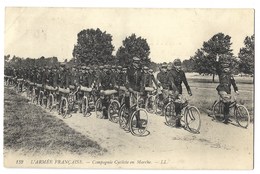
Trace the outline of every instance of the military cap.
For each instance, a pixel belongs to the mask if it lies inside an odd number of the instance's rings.
[[[88,66],[87,65],[85,69],[87,70],[90,70],[90,67]]]
[[[151,69],[149,69],[149,72],[153,73],[154,71]]]
[[[175,59],[173,63],[175,66],[181,66],[181,60],[179,59]]]
[[[101,66],[98,67],[101,69],[103,69],[105,67],[101,65]]]
[[[133,57],[133,61],[140,61],[140,58],[136,57]]]
[[[161,66],[163,68],[167,68],[167,63],[164,62]]]
[[[116,67],[117,66],[113,65],[112,64],[111,69],[116,69]]]
[[[123,67],[122,70],[125,71],[128,69],[125,67]]]
[[[122,66],[118,65],[120,66],[117,66],[117,69],[122,69]]]

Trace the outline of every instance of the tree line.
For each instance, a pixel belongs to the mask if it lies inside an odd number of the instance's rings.
[[[112,54],[115,49],[112,43],[112,35],[98,28],[96,29],[84,29],[77,34],[77,40],[72,51],[72,58],[69,58],[68,64],[70,65],[74,64],[79,65],[83,64],[90,65],[102,65],[106,64],[128,66],[130,65],[134,56],[141,58],[141,63],[157,71],[160,63],[151,62],[150,53],[150,48],[146,39],[139,36],[139,37],[134,34],[127,37],[122,41],[122,45],[117,50],[115,55]],[[232,70],[236,73],[254,74],[254,35],[245,37],[244,46],[240,49],[239,53],[236,57],[231,48],[232,44],[230,36],[223,33],[217,33],[208,40],[203,42],[202,47],[197,50],[190,58],[183,61],[183,69],[187,72],[197,72],[200,74],[213,75],[213,82],[216,71],[216,57],[220,54],[225,54],[231,56]],[[24,67],[29,65],[42,66],[55,66],[59,64],[57,57],[52,57],[28,58],[22,58],[14,56],[10,59],[10,55],[5,55],[5,63],[15,66]]]

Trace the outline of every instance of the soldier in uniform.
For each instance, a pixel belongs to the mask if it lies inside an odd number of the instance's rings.
[[[103,93],[103,91],[108,90],[114,89],[115,85],[115,78],[112,73],[111,71],[111,67],[109,65],[105,65],[103,71],[104,69],[104,73],[101,75],[100,82],[100,91],[101,89],[100,93]],[[104,118],[107,119],[108,117],[108,108],[110,97],[105,95],[102,99],[102,103],[103,109]]]
[[[169,90],[172,89],[172,84],[170,83],[169,74],[167,63],[164,62],[161,66],[160,71],[157,75],[157,82],[159,89],[158,88],[159,98],[159,105],[162,106],[162,114],[161,112],[162,116],[164,111],[164,106],[166,105],[168,101],[166,100],[169,95]]]
[[[231,61],[229,56],[225,55],[219,55],[221,56],[217,56],[217,60],[218,64],[217,69],[217,73],[219,77],[219,84],[216,89],[217,89],[219,96],[220,96],[224,103],[224,123],[227,124],[229,123],[229,108],[231,104],[231,85],[232,85],[235,92],[235,93],[239,94],[237,85],[236,84],[235,80],[230,70]]]
[[[175,59],[173,63],[173,68],[170,72],[169,76],[170,80],[170,82],[173,82],[175,84],[177,92],[177,94],[182,94],[182,83],[184,83],[188,93],[191,97],[192,93],[191,90],[189,86],[186,78],[185,73],[181,68],[181,60],[179,59]],[[186,103],[175,103],[175,109],[176,115],[178,119],[176,121],[176,127],[181,127],[181,121],[180,123],[181,116],[180,118],[182,108],[183,108]]]
[[[126,86],[129,92],[126,92],[125,99],[126,113],[126,115],[127,113],[130,120],[130,106],[131,108],[130,99],[130,93],[134,94],[138,93],[141,95],[143,95],[144,89],[143,77],[143,73],[141,69],[140,60],[138,57],[133,57],[133,62],[132,66],[128,69],[127,74],[127,82]],[[140,117],[138,114],[136,117],[137,123],[137,127],[141,128],[142,126],[140,121]],[[126,131],[129,131],[129,125],[126,127]],[[129,121],[128,119],[128,123],[127,123],[128,125]]]

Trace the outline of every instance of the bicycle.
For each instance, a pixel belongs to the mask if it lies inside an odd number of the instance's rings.
[[[57,100],[56,102],[57,98],[55,93],[57,92],[58,88],[55,88],[51,86],[47,85],[46,84],[46,88],[49,92],[49,94],[47,100],[47,109],[51,110],[50,111],[54,110],[52,109],[56,107]],[[56,109],[58,110],[58,106]]]
[[[148,94],[145,104],[145,109],[146,109],[148,113],[154,113],[155,111],[155,107],[156,109],[155,105],[156,93],[156,89],[155,89],[152,87],[145,87],[145,90]]]
[[[143,100],[139,99],[141,98],[139,94],[139,92],[134,92],[136,94],[136,98],[133,93],[132,91],[130,94],[130,102],[134,104],[131,106],[130,107],[129,113],[127,112],[126,111],[126,106],[124,103],[121,107],[119,113],[119,124],[122,129],[126,128],[127,126],[128,125],[129,125],[129,129],[132,135],[137,136],[145,136],[149,135],[149,132],[147,131],[148,125],[148,113],[145,108],[139,107],[143,105],[144,105]],[[135,98],[135,102],[133,101],[131,101],[131,98]]]
[[[110,103],[108,109],[108,117],[110,121],[114,123],[118,123],[119,121],[119,114],[121,106],[124,104],[125,96],[125,92],[127,89],[123,86],[119,86],[118,89],[118,97],[116,97],[113,95],[110,101]]]
[[[17,79],[16,78],[17,84],[15,87],[16,92],[18,93],[23,92],[24,88],[24,80],[21,78]]]
[[[67,118],[71,117],[72,116],[70,112],[73,108],[72,108],[76,99],[76,95],[74,94],[77,92],[71,92],[69,88],[60,88],[62,87],[58,88],[58,91],[63,94],[61,97],[59,109],[59,113],[61,114],[64,119]],[[67,117],[68,116],[70,117]]]
[[[114,94],[118,93],[117,92],[116,90],[106,90],[102,91],[101,89],[100,93],[100,97],[97,100],[95,106],[96,117],[102,119],[104,118],[104,114],[103,111],[104,107],[102,103],[102,100],[106,97],[104,96],[109,96],[111,97],[109,101],[109,106],[111,103],[112,102],[117,100],[114,100]],[[115,103],[118,104],[120,103]],[[109,114],[109,111],[108,112]],[[110,116],[111,118],[111,115]]]
[[[243,128],[247,128],[250,122],[250,116],[247,108],[242,104],[238,104],[237,100],[236,95],[233,95],[233,102],[230,104],[229,109],[234,109],[234,115],[229,117],[230,118],[234,118],[239,126]],[[224,103],[222,99],[220,97],[219,100],[216,100],[213,105],[212,107],[213,111],[213,119],[217,121],[222,122],[224,121]]]
[[[169,95],[168,99],[169,101],[164,108],[164,112],[166,123],[166,125],[174,127],[176,126],[176,120],[179,119],[183,119],[182,122],[184,122],[184,128],[189,131],[196,134],[200,133],[201,124],[200,113],[197,107],[189,105],[188,100],[183,98],[183,96],[182,95],[178,95],[178,98],[176,99],[171,95]],[[177,104],[181,106],[182,112],[181,110],[181,115],[179,116],[176,115],[175,108]]]
[[[84,117],[88,117],[91,116],[90,110],[95,108],[95,98],[92,92],[93,92],[93,89],[91,88],[86,87],[82,86],[80,86],[80,90],[84,93],[83,96],[81,104],[81,110],[83,114]]]
[[[38,90],[38,94],[37,101],[38,105],[43,106],[44,106],[44,96],[43,85],[41,84],[36,84],[36,86]]]

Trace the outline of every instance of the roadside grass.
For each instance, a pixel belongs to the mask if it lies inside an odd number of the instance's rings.
[[[34,105],[28,103],[28,100],[18,95],[11,89],[5,88],[4,95],[4,148],[7,149],[14,150],[24,155],[29,154],[35,155],[42,154],[40,155],[49,154],[61,154],[65,153],[78,154],[88,154],[92,156],[98,156],[103,154],[107,152],[107,150],[103,148],[96,142],[77,132],[68,126],[61,120],[55,117],[48,114],[41,108]]]
[[[214,101],[219,99],[219,96],[216,89],[218,83],[213,83],[203,82],[203,79],[198,82],[199,80],[195,82],[193,79],[189,79],[191,80],[188,80],[190,86],[193,94],[193,96],[189,98],[192,105],[194,105],[199,108],[200,111],[205,112],[208,114],[212,114],[212,106],[214,102]],[[251,120],[253,120],[254,114],[254,88],[253,84],[240,82],[238,80],[237,85],[239,89],[239,95],[236,96],[238,104],[239,103],[243,103],[247,108],[251,117]],[[183,84],[183,92],[187,97],[187,93],[185,88]],[[236,95],[233,90],[233,87],[232,90],[232,96]]]

